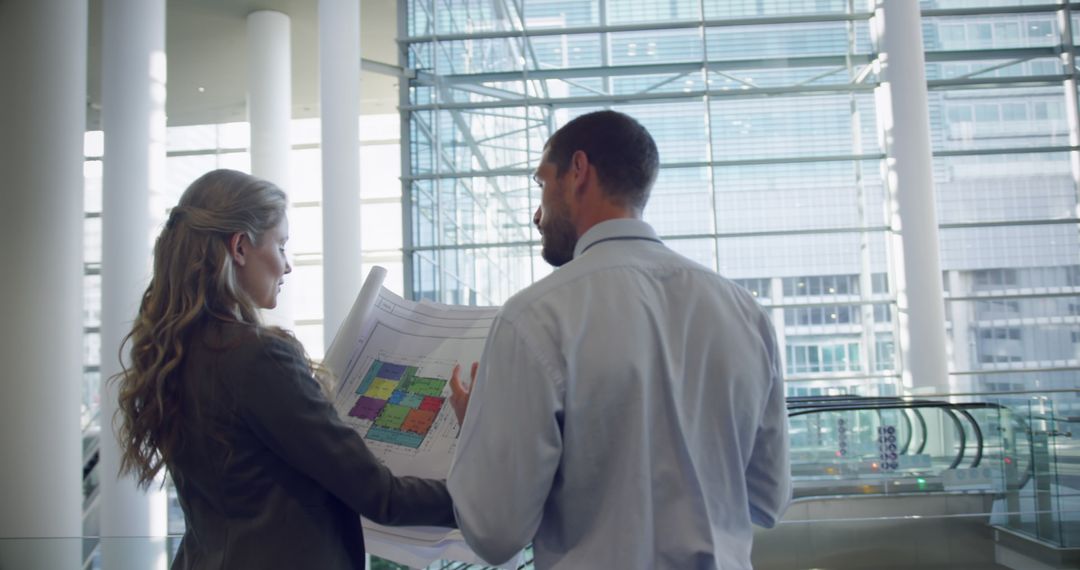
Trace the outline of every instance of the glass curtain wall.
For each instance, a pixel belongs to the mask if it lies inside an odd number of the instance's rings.
[[[872,29],[875,3],[864,0],[663,0],[401,0],[399,16],[403,66],[416,72],[401,90],[406,292],[415,297],[452,303],[497,304],[550,271],[538,255],[538,239],[531,222],[540,195],[529,179],[550,133],[577,115],[604,107],[630,113],[651,130],[660,148],[661,172],[645,215],[671,247],[745,286],[770,310],[783,344],[789,395],[859,394],[868,396],[902,394],[893,267],[899,261],[889,252],[890,202],[875,95],[878,53]],[[952,386],[957,391],[1075,388],[1080,366],[1080,262],[1077,220],[1078,145],[1073,53],[1076,6],[1041,1],[921,1]]]
[[[1067,389],[1077,387],[1080,344],[1077,203],[1078,155],[1075,53],[1078,5],[1065,3],[941,1],[923,4],[923,27],[926,46],[937,208],[941,228],[940,247],[953,355],[954,385],[963,391],[984,392]],[[1058,412],[1076,413],[1075,395]]]

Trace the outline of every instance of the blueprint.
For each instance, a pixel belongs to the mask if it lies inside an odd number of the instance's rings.
[[[382,287],[386,270],[376,266],[370,273],[351,310],[327,351],[322,365],[336,377],[332,403],[342,419],[360,433],[375,456],[396,474],[445,480],[453,455],[459,427],[449,402],[449,381],[454,365],[460,362],[466,381],[471,362],[478,361],[498,307],[470,307],[408,301]],[[432,527],[386,527],[364,520],[366,542],[371,553],[412,566],[425,566],[439,557],[481,563],[465,544],[459,531]]]

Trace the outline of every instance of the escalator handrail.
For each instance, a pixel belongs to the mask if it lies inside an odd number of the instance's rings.
[[[901,414],[901,415],[905,423],[906,431],[906,438],[903,445],[900,449],[900,454],[906,454],[910,448],[911,441],[913,436],[912,422],[906,413]]]
[[[917,407],[932,407],[941,408],[953,421],[959,433],[960,443],[959,452],[948,469],[954,469],[962,462],[966,446],[966,434],[960,421],[952,410],[957,407],[991,407],[979,405],[980,403],[956,404],[950,403],[929,401],[920,403],[903,401],[895,402],[884,402],[858,406],[842,405],[818,408],[798,409],[793,411],[789,410],[789,418],[813,413],[826,412],[894,409],[909,409]]]
[[[953,462],[948,469],[956,469],[962,462],[966,454],[967,444],[967,436],[962,423],[958,417],[954,408],[950,407],[943,407],[943,411],[952,419],[959,434],[960,443],[957,455]],[[983,445],[980,439],[979,446]]]
[[[925,450],[927,444],[929,440],[929,436],[927,424],[922,412],[919,409],[915,408],[911,410],[915,415],[919,423],[922,436],[918,449],[916,451],[917,454],[922,454]]]
[[[984,448],[984,440],[982,430],[973,416],[967,410],[961,409],[957,411],[966,418],[971,425],[977,442],[975,453],[975,455],[970,466],[972,468],[976,468],[981,464]]]
[[[817,398],[818,399],[828,399],[832,405],[814,407],[810,406],[789,408],[789,418],[818,412],[839,411],[856,411],[870,409],[911,409],[918,415],[921,424],[925,427],[925,422],[919,409],[925,407],[946,409],[959,411],[971,423],[976,440],[976,451],[971,467],[979,466],[983,457],[985,444],[984,435],[976,419],[966,410],[973,409],[994,409],[1012,411],[1008,406],[991,402],[971,402],[955,403],[930,400],[907,400],[899,398],[878,398],[844,397],[845,403],[838,397]],[[1031,431],[1022,416],[1010,413],[1009,418],[1020,425],[1022,433]],[[1021,488],[1033,475],[1034,465],[1030,461],[1021,480]],[[858,406],[846,405],[860,401],[863,405]],[[956,422],[960,422],[952,413],[947,412]],[[918,452],[920,454],[925,447],[925,440]],[[964,438],[961,424],[957,427]],[[954,461],[953,469],[960,463]]]
[[[981,462],[984,451],[985,444],[982,431],[974,417],[966,409],[999,409],[1010,410],[1007,406],[989,402],[972,402],[956,403],[927,400],[902,400],[898,398],[893,400],[912,405],[903,407],[914,410],[918,414],[922,428],[925,432],[925,422],[917,408],[928,407],[954,409],[962,413],[971,425],[976,438],[977,446],[975,457],[971,467],[977,467]],[[838,411],[846,409],[838,404],[816,408],[795,408],[799,412],[792,414],[789,408],[789,417],[814,410],[827,411]],[[884,400],[877,398],[872,398],[864,401],[864,405],[859,408],[877,408],[882,406],[877,400]],[[1016,419],[1026,426],[1020,417],[1012,415]],[[921,453],[925,446],[924,442],[917,453]],[[860,401],[855,398],[850,401]]]

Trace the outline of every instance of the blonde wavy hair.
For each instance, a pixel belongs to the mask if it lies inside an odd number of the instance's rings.
[[[132,473],[141,487],[146,488],[169,462],[181,442],[181,424],[185,422],[179,373],[192,332],[213,321],[250,325],[257,333],[274,335],[290,343],[307,358],[302,346],[286,329],[262,325],[257,305],[238,284],[229,248],[230,237],[241,232],[255,245],[264,233],[284,220],[288,203],[286,194],[270,182],[237,171],[221,169],[204,174],[186,189],[155,242],[152,279],[144,294],[132,329],[121,344],[121,352],[130,343],[130,365],[121,357],[122,371],[109,380],[118,383],[119,401],[117,434],[122,448],[120,475]],[[312,364],[313,375],[319,369]]]

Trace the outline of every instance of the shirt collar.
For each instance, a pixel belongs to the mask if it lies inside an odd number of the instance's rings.
[[[619,218],[604,221],[595,225],[588,230],[579,238],[574,251],[574,258],[579,257],[586,249],[602,240],[612,239],[639,238],[654,241],[660,241],[654,229],[647,223],[640,219],[628,218]]]

